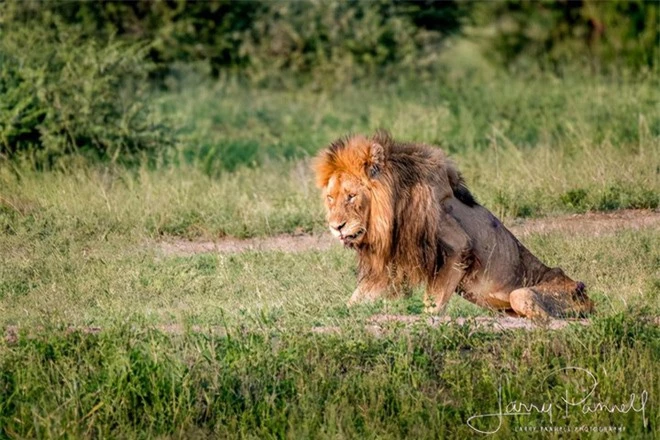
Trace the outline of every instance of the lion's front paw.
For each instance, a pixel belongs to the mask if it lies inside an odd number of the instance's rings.
[[[356,304],[369,303],[375,302],[380,296],[380,293],[377,291],[364,291],[358,288],[354,292],[350,298],[347,302],[347,306],[350,307],[356,305]]]
[[[357,288],[346,303],[348,307],[351,307],[364,301],[364,300],[362,293]]]
[[[424,311],[427,314],[432,314],[437,315],[442,313],[444,308],[440,305],[433,303],[431,303],[427,302]]]

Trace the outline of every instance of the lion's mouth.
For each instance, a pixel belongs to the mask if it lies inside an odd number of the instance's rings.
[[[365,229],[359,229],[359,230],[352,234],[348,235],[341,235],[340,238],[341,241],[345,246],[350,247],[354,244],[355,241],[365,233]]]

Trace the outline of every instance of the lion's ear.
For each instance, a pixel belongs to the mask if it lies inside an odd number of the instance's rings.
[[[379,143],[374,142],[370,147],[369,154],[366,165],[366,171],[369,178],[374,179],[378,177],[382,170],[384,165],[385,160],[385,156],[384,149]]]

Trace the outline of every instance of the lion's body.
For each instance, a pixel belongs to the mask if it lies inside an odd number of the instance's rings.
[[[587,314],[593,305],[584,292],[584,284],[569,279],[559,268],[551,269],[543,264],[514,237],[495,216],[475,201],[455,166],[440,149],[430,146],[395,142],[386,134],[380,133],[371,138],[356,136],[337,141],[320,155],[316,164],[318,183],[325,191],[331,231],[347,245],[357,251],[359,259],[359,283],[350,302],[374,299],[405,285],[425,284],[431,312],[440,310],[456,290],[475,304],[532,318]]]

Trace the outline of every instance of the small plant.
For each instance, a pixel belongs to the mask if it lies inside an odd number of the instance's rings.
[[[577,189],[572,189],[561,195],[560,198],[562,204],[570,208],[574,208],[580,210],[584,210],[588,193],[585,189],[581,188],[575,188]]]

